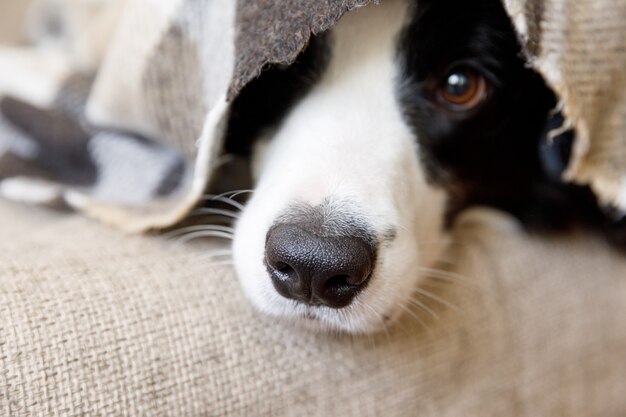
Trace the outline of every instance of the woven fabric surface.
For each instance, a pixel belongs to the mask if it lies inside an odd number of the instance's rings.
[[[416,309],[388,331],[368,338],[318,334],[270,319],[253,311],[241,294],[229,267],[212,267],[198,257],[210,252],[212,245],[198,245],[177,249],[157,238],[127,236],[76,215],[59,214],[3,203],[0,207],[0,416],[414,416],[520,416],[617,417],[626,415],[626,262],[602,243],[588,237],[544,239],[522,237],[506,218],[469,216],[458,226],[457,237],[465,242],[449,253],[463,278],[425,282],[420,286],[438,298],[421,297],[434,314]]]
[[[569,125],[575,127],[578,136],[569,169],[566,175],[567,179],[592,186],[601,199],[626,209],[626,24],[626,0],[504,0],[525,41],[530,61],[544,76],[561,98],[564,112],[569,119]]]

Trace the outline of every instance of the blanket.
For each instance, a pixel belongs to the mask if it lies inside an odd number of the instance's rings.
[[[345,14],[358,7],[376,7],[377,1],[361,0],[202,0],[35,0],[27,23],[30,45],[0,47],[0,196],[41,204],[64,204],[127,231],[138,232],[165,228],[183,219],[199,201],[223,159],[224,135],[229,106],[245,86],[271,64],[291,65],[313,35],[329,29]],[[564,180],[590,185],[601,201],[626,210],[626,28],[626,0],[504,0],[522,41],[528,62],[544,75],[561,99],[559,107],[567,118],[563,129],[574,127],[578,135]]]

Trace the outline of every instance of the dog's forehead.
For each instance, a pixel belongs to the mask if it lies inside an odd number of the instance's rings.
[[[371,88],[385,88],[394,83],[393,74],[400,32],[412,15],[409,10],[414,1],[408,0],[390,0],[380,4],[357,9],[345,15],[333,29],[312,37],[307,47],[294,63],[288,66],[273,66],[268,68],[257,78],[247,84],[233,102],[225,139],[225,151],[230,154],[250,156],[253,150],[253,145],[269,129],[279,126],[297,105],[322,83],[327,83],[324,89],[318,89],[318,93],[332,93],[341,100],[341,95],[361,102],[359,93],[366,99],[373,96]],[[350,80],[353,87],[349,93],[337,87],[350,86]],[[349,103],[343,107],[360,107]]]
[[[381,4],[358,9],[346,15],[332,30],[326,38],[328,54],[326,65],[310,96],[314,96],[312,100],[324,101],[328,105],[337,107],[335,118],[335,124],[351,125],[351,129],[358,129],[360,124],[367,124],[370,116],[384,116],[385,112],[392,113],[397,111],[395,89],[398,74],[397,53],[401,33],[410,17],[408,0],[392,0]],[[336,120],[340,115],[346,117],[346,121]],[[325,112],[315,109],[321,116]]]

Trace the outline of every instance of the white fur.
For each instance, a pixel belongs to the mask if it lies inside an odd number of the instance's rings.
[[[434,246],[444,243],[441,225],[444,193],[427,185],[419,164],[416,138],[403,119],[395,93],[397,36],[405,23],[408,7],[404,0],[390,0],[379,6],[360,9],[345,16],[331,34],[331,57],[329,66],[314,88],[292,110],[257,157],[255,169],[259,174],[258,184],[236,227],[234,246],[235,265],[245,293],[260,310],[276,316],[306,318],[324,328],[354,332],[367,332],[380,328],[384,321],[399,315],[419,280],[419,266],[433,262],[424,255],[438,253]],[[368,286],[348,307],[338,310],[325,307],[308,307],[282,297],[274,289],[263,262],[266,233],[278,214],[290,204],[300,201],[316,205],[328,199],[365,217],[379,236],[391,227],[396,228],[397,236],[390,244],[380,246],[377,265]],[[420,250],[420,241],[428,250]]]

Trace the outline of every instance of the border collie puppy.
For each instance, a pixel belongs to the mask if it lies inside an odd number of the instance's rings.
[[[400,315],[420,281],[420,271],[433,262],[445,243],[446,229],[457,213],[470,205],[490,205],[510,212],[526,223],[551,223],[565,215],[564,187],[549,179],[542,166],[539,149],[550,114],[557,101],[540,76],[525,65],[514,29],[499,0],[472,2],[464,0],[384,0],[381,5],[366,7],[347,14],[330,32],[312,39],[309,46],[294,66],[270,68],[246,88],[234,104],[226,144],[228,152],[251,157],[255,189],[236,226],[233,252],[236,269],[244,291],[257,308],[272,315],[295,318],[324,328],[352,332],[372,332]],[[556,157],[556,171],[560,171],[568,156],[566,145],[563,153],[549,151]]]

